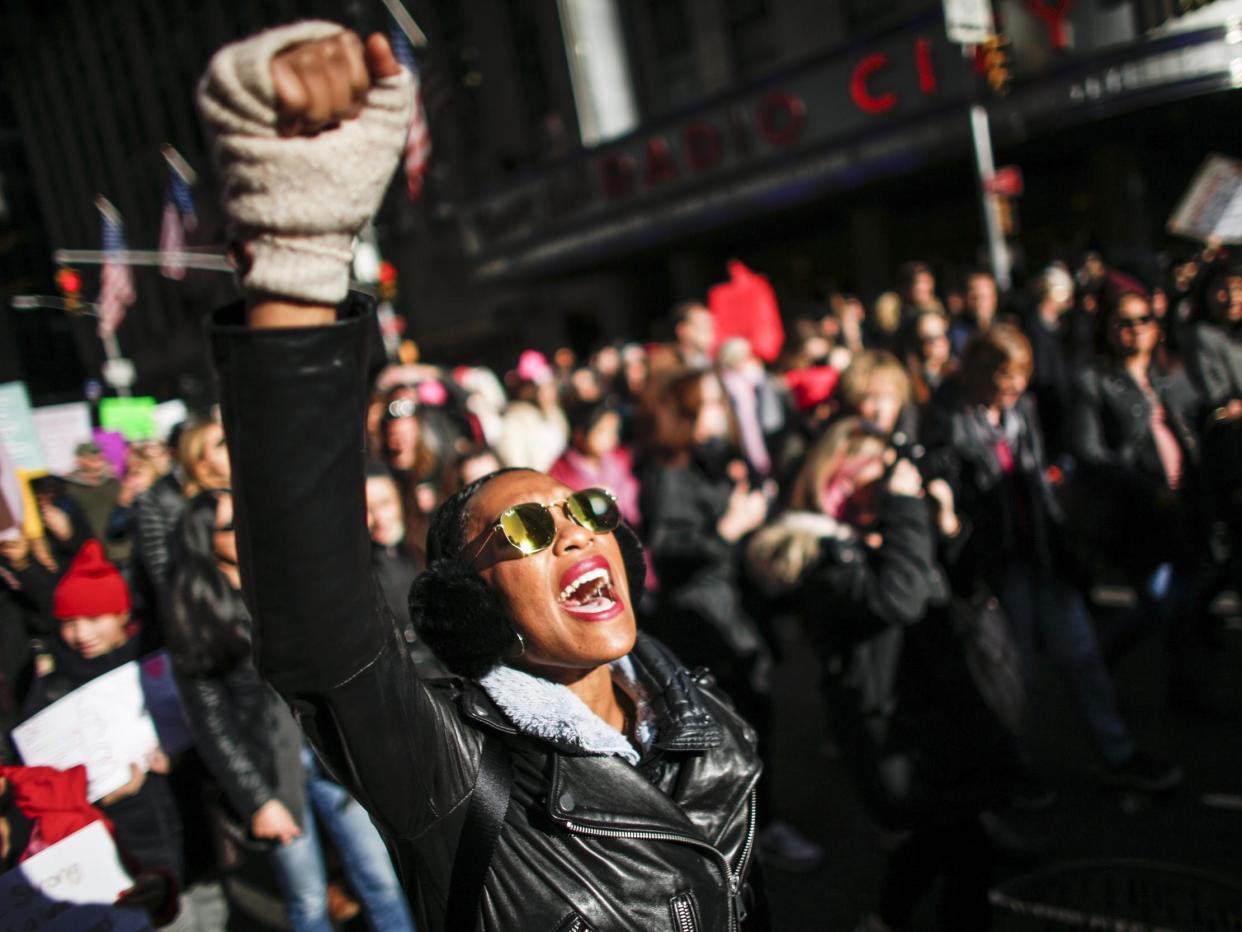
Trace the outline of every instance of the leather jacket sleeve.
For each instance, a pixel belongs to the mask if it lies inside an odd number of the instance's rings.
[[[262,772],[251,750],[245,746],[242,736],[242,728],[223,683],[214,677],[178,676],[176,680],[181,699],[195,739],[195,746],[236,813],[247,822],[261,806],[277,795],[270,781]]]
[[[330,326],[268,330],[246,328],[240,304],[217,314],[209,335],[220,382],[222,414],[230,453],[240,567],[247,604],[254,622],[255,661],[260,672],[289,703],[328,771],[360,800],[386,835],[416,835],[470,793],[477,773],[482,737],[463,724],[454,704],[443,691],[429,689],[416,674],[397,625],[372,580],[365,516],[364,451],[365,370],[371,321],[370,305],[356,298],[341,306],[338,322]]]

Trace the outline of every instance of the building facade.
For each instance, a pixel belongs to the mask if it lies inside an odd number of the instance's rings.
[[[427,359],[509,365],[522,346],[590,348],[601,341],[652,337],[673,300],[703,295],[734,256],[771,276],[787,313],[830,284],[869,296],[890,285],[898,262],[922,257],[948,274],[984,259],[967,112],[973,102],[986,104],[999,163],[1022,167],[1027,193],[1016,203],[1018,268],[1094,246],[1135,255],[1164,247],[1163,220],[1208,151],[1242,154],[1242,0],[995,0],[998,24],[1010,42],[1013,81],[1006,97],[988,96],[970,59],[946,39],[941,2],[933,0],[408,0],[407,7],[431,40],[420,58],[422,98],[432,132],[433,156],[423,198],[411,205],[395,184],[378,224],[383,252],[399,269],[399,307]],[[192,105],[193,86],[215,47],[263,26],[307,16],[335,17],[362,31],[391,25],[378,0],[257,0],[241,4],[206,0],[13,0],[0,8],[3,90],[0,112],[0,187],[22,193],[7,221],[25,245],[0,257],[6,291],[52,292],[53,265],[38,258],[56,248],[99,248],[94,196],[107,195],[124,216],[131,248],[156,246],[167,174],[159,146],[172,143],[201,175],[194,246],[224,248],[204,143]],[[236,295],[230,276],[202,271],[175,283],[146,268],[136,273],[138,299],[118,334],[122,351],[136,363],[139,392],[196,401],[210,396],[199,325],[203,313]],[[24,374],[49,399],[99,371],[102,353],[91,319],[15,319],[0,309],[0,334],[18,333]],[[94,294],[98,270],[83,269],[87,296]]]
[[[459,249],[460,280],[449,283],[440,263],[435,280],[418,279],[414,328],[434,354],[486,352],[494,346],[571,344],[582,351],[598,340],[649,337],[672,300],[702,295],[734,256],[771,275],[788,310],[830,283],[870,296],[891,285],[899,261],[925,258],[951,274],[985,261],[967,112],[972,102],[986,105],[999,162],[1022,167],[1028,192],[1012,206],[1019,222],[1013,246],[1019,269],[1099,247],[1122,260],[1167,247],[1163,221],[1207,152],[1241,153],[1242,3],[1157,0],[998,0],[997,24],[1007,38],[1012,80],[1006,96],[989,95],[973,61],[946,38],[941,3],[898,0],[812,4],[781,0],[654,0],[618,5],[613,39],[626,55],[637,116],[628,132],[604,141],[583,142],[574,60],[582,47],[565,29],[558,49],[552,20],[575,3],[533,4],[547,20],[527,31],[544,37],[538,70],[521,79],[504,74],[513,59],[471,48],[456,91],[469,101],[474,159],[437,223],[438,240]],[[452,314],[442,311],[441,290],[451,293]],[[500,111],[508,122],[492,124],[482,115]],[[515,5],[486,4],[514,16]]]

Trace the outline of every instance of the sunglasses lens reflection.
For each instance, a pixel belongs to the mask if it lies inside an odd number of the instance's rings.
[[[601,489],[589,489],[572,495],[568,498],[568,506],[571,516],[576,523],[596,533],[614,531],[619,522],[619,513],[615,500]]]
[[[512,507],[500,516],[500,526],[508,542],[524,555],[530,555],[549,547],[555,538],[555,520],[549,508],[539,503],[524,503]],[[604,533],[614,531],[620,522],[619,510],[613,497],[601,489],[590,489],[572,494],[564,503],[574,523],[595,533]]]
[[[508,541],[525,555],[530,555],[549,546],[553,541],[555,534],[555,525],[553,517],[543,505],[536,503],[524,503],[513,507],[504,513],[500,519],[501,528]]]

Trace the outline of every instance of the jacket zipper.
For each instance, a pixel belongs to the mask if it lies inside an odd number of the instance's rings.
[[[673,915],[677,927],[676,932],[698,932],[690,893],[677,895],[672,902]]]
[[[567,829],[575,833],[599,837],[605,837],[668,841],[692,845],[709,851],[721,868],[729,894],[728,899],[729,931],[736,932],[742,914],[740,899],[741,880],[753,846],[755,831],[755,790],[751,789],[748,801],[748,826],[746,839],[739,860],[738,872],[733,872],[726,857],[713,846],[685,835],[639,830],[607,830],[586,826],[568,819],[564,824]]]

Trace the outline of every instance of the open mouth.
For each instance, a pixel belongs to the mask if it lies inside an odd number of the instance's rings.
[[[598,620],[612,617],[621,611],[624,605],[612,579],[611,570],[606,560],[593,558],[576,563],[562,578],[562,588],[558,596],[558,602],[562,608],[575,616]]]

